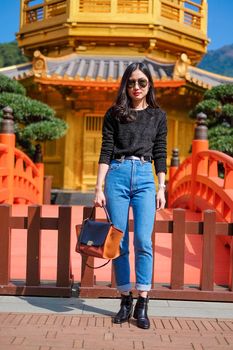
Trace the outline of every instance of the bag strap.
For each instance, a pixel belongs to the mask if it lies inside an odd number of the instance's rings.
[[[105,266],[109,263],[111,259],[108,260],[108,261],[101,265],[96,267],[94,266],[92,266],[86,263],[86,264],[89,268],[96,269],[101,268]],[[103,205],[102,208],[104,209],[106,216],[108,222],[111,223],[112,223],[110,219],[110,217],[107,210],[106,206]],[[94,205],[90,214],[89,219],[91,219],[94,211],[96,207]],[[78,240],[79,248],[81,243],[80,243],[82,227],[81,226],[80,232],[80,236],[79,234]],[[82,225],[83,227],[83,222]]]
[[[94,266],[92,266],[86,263],[86,267],[87,265],[88,267],[93,269],[97,269],[101,268],[105,266],[109,263],[111,259],[108,260],[108,261],[101,265],[96,267]]]
[[[110,219],[109,213],[108,212],[106,206],[103,205],[101,208],[103,208],[105,212],[107,220],[109,223],[112,223]],[[94,211],[96,207],[94,205],[90,214],[89,219],[91,219]]]

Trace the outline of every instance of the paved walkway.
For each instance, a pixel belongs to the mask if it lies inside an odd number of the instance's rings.
[[[174,349],[183,350],[187,349],[198,350],[209,349],[213,350],[218,349],[233,349],[233,303],[221,303],[169,301],[150,300],[150,306],[149,310],[151,322],[151,328],[147,330],[138,329],[133,319],[128,323],[117,325],[113,325],[111,317],[117,310],[119,305],[119,299],[97,299],[20,297],[0,296],[0,350],[63,350],[75,349],[108,350],[119,350],[144,349],[148,350],[159,349]]]

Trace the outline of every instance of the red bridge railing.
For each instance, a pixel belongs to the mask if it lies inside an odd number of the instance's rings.
[[[192,155],[185,160],[181,165],[173,164],[170,169],[168,207],[171,208],[177,208],[175,207],[190,209],[194,211],[201,211],[209,208],[215,210],[219,220],[225,220],[229,222],[233,221],[233,158],[221,152],[208,149],[207,130],[203,125],[203,120],[201,119],[196,129],[195,138],[192,144]],[[201,138],[198,130],[201,126]]]
[[[43,200],[44,166],[42,162],[34,163],[32,161],[27,155],[15,147],[15,142],[14,125],[12,111],[8,106],[3,111],[2,129],[0,135],[0,203],[17,204],[42,204]]]

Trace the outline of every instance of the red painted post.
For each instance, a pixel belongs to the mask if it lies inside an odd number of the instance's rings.
[[[41,260],[41,231],[40,227],[41,213],[41,206],[28,206],[28,219],[27,242],[27,250],[26,273],[26,286],[36,286],[40,285]]]
[[[179,150],[176,148],[172,150],[171,165],[170,163],[169,174],[168,191],[168,208],[172,207],[171,206],[171,202],[173,186],[173,177],[175,173],[178,168],[180,163],[179,158]]]
[[[14,158],[15,140],[14,127],[13,114],[13,110],[9,107],[5,107],[3,110],[3,117],[1,125],[0,142],[8,146],[8,150],[6,154],[4,156],[4,160],[5,166],[8,170],[7,181],[7,187],[8,191],[6,192],[8,193],[7,197],[4,201],[4,203],[6,203],[13,204],[13,200],[14,198],[13,194],[14,182]]]
[[[184,257],[185,251],[185,209],[174,209],[173,214],[173,226],[172,243],[172,247],[171,270],[171,289],[183,289],[184,285],[184,261],[185,255]]]
[[[10,278],[10,274],[11,252],[11,229],[10,225],[11,213],[11,209],[12,209],[10,205],[0,205],[0,216],[1,220],[0,239],[0,245],[1,249],[0,256],[0,285],[8,285]]]
[[[197,172],[201,167],[201,171],[208,175],[208,160],[201,161],[201,165],[197,163],[197,155],[199,152],[208,150],[208,143],[207,128],[205,124],[205,121],[207,117],[204,113],[199,113],[197,116],[197,124],[195,128],[194,140],[192,142],[192,165],[191,186],[190,207],[191,210],[195,211],[195,194],[197,190],[196,185],[196,180]]]
[[[57,286],[64,287],[69,287],[71,282],[71,260],[70,256],[71,236],[71,212],[72,208],[69,206],[59,206],[58,229],[58,243],[57,266]]]
[[[231,240],[230,249],[230,262],[229,277],[229,290],[233,292],[233,244]]]
[[[44,176],[43,187],[43,204],[51,204],[51,194],[52,184],[53,176],[49,175],[45,175],[47,176]]]
[[[216,212],[211,210],[204,211],[203,236],[202,260],[201,275],[200,284],[201,290],[210,291],[214,291],[214,276],[215,250],[216,228]]]
[[[37,179],[37,185],[39,189],[37,201],[38,204],[43,204],[44,188],[44,165],[42,159],[42,153],[40,144],[37,144],[36,147],[36,151],[34,157],[34,162],[36,167],[37,167],[39,174],[38,178]]]
[[[116,287],[115,272],[113,264],[113,261],[111,264],[111,288],[116,288]]]

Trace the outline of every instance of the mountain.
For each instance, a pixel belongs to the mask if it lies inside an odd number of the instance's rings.
[[[207,53],[199,64],[198,67],[212,72],[215,73],[227,76],[233,77],[233,44],[222,47],[222,48],[219,49],[210,51]]]

